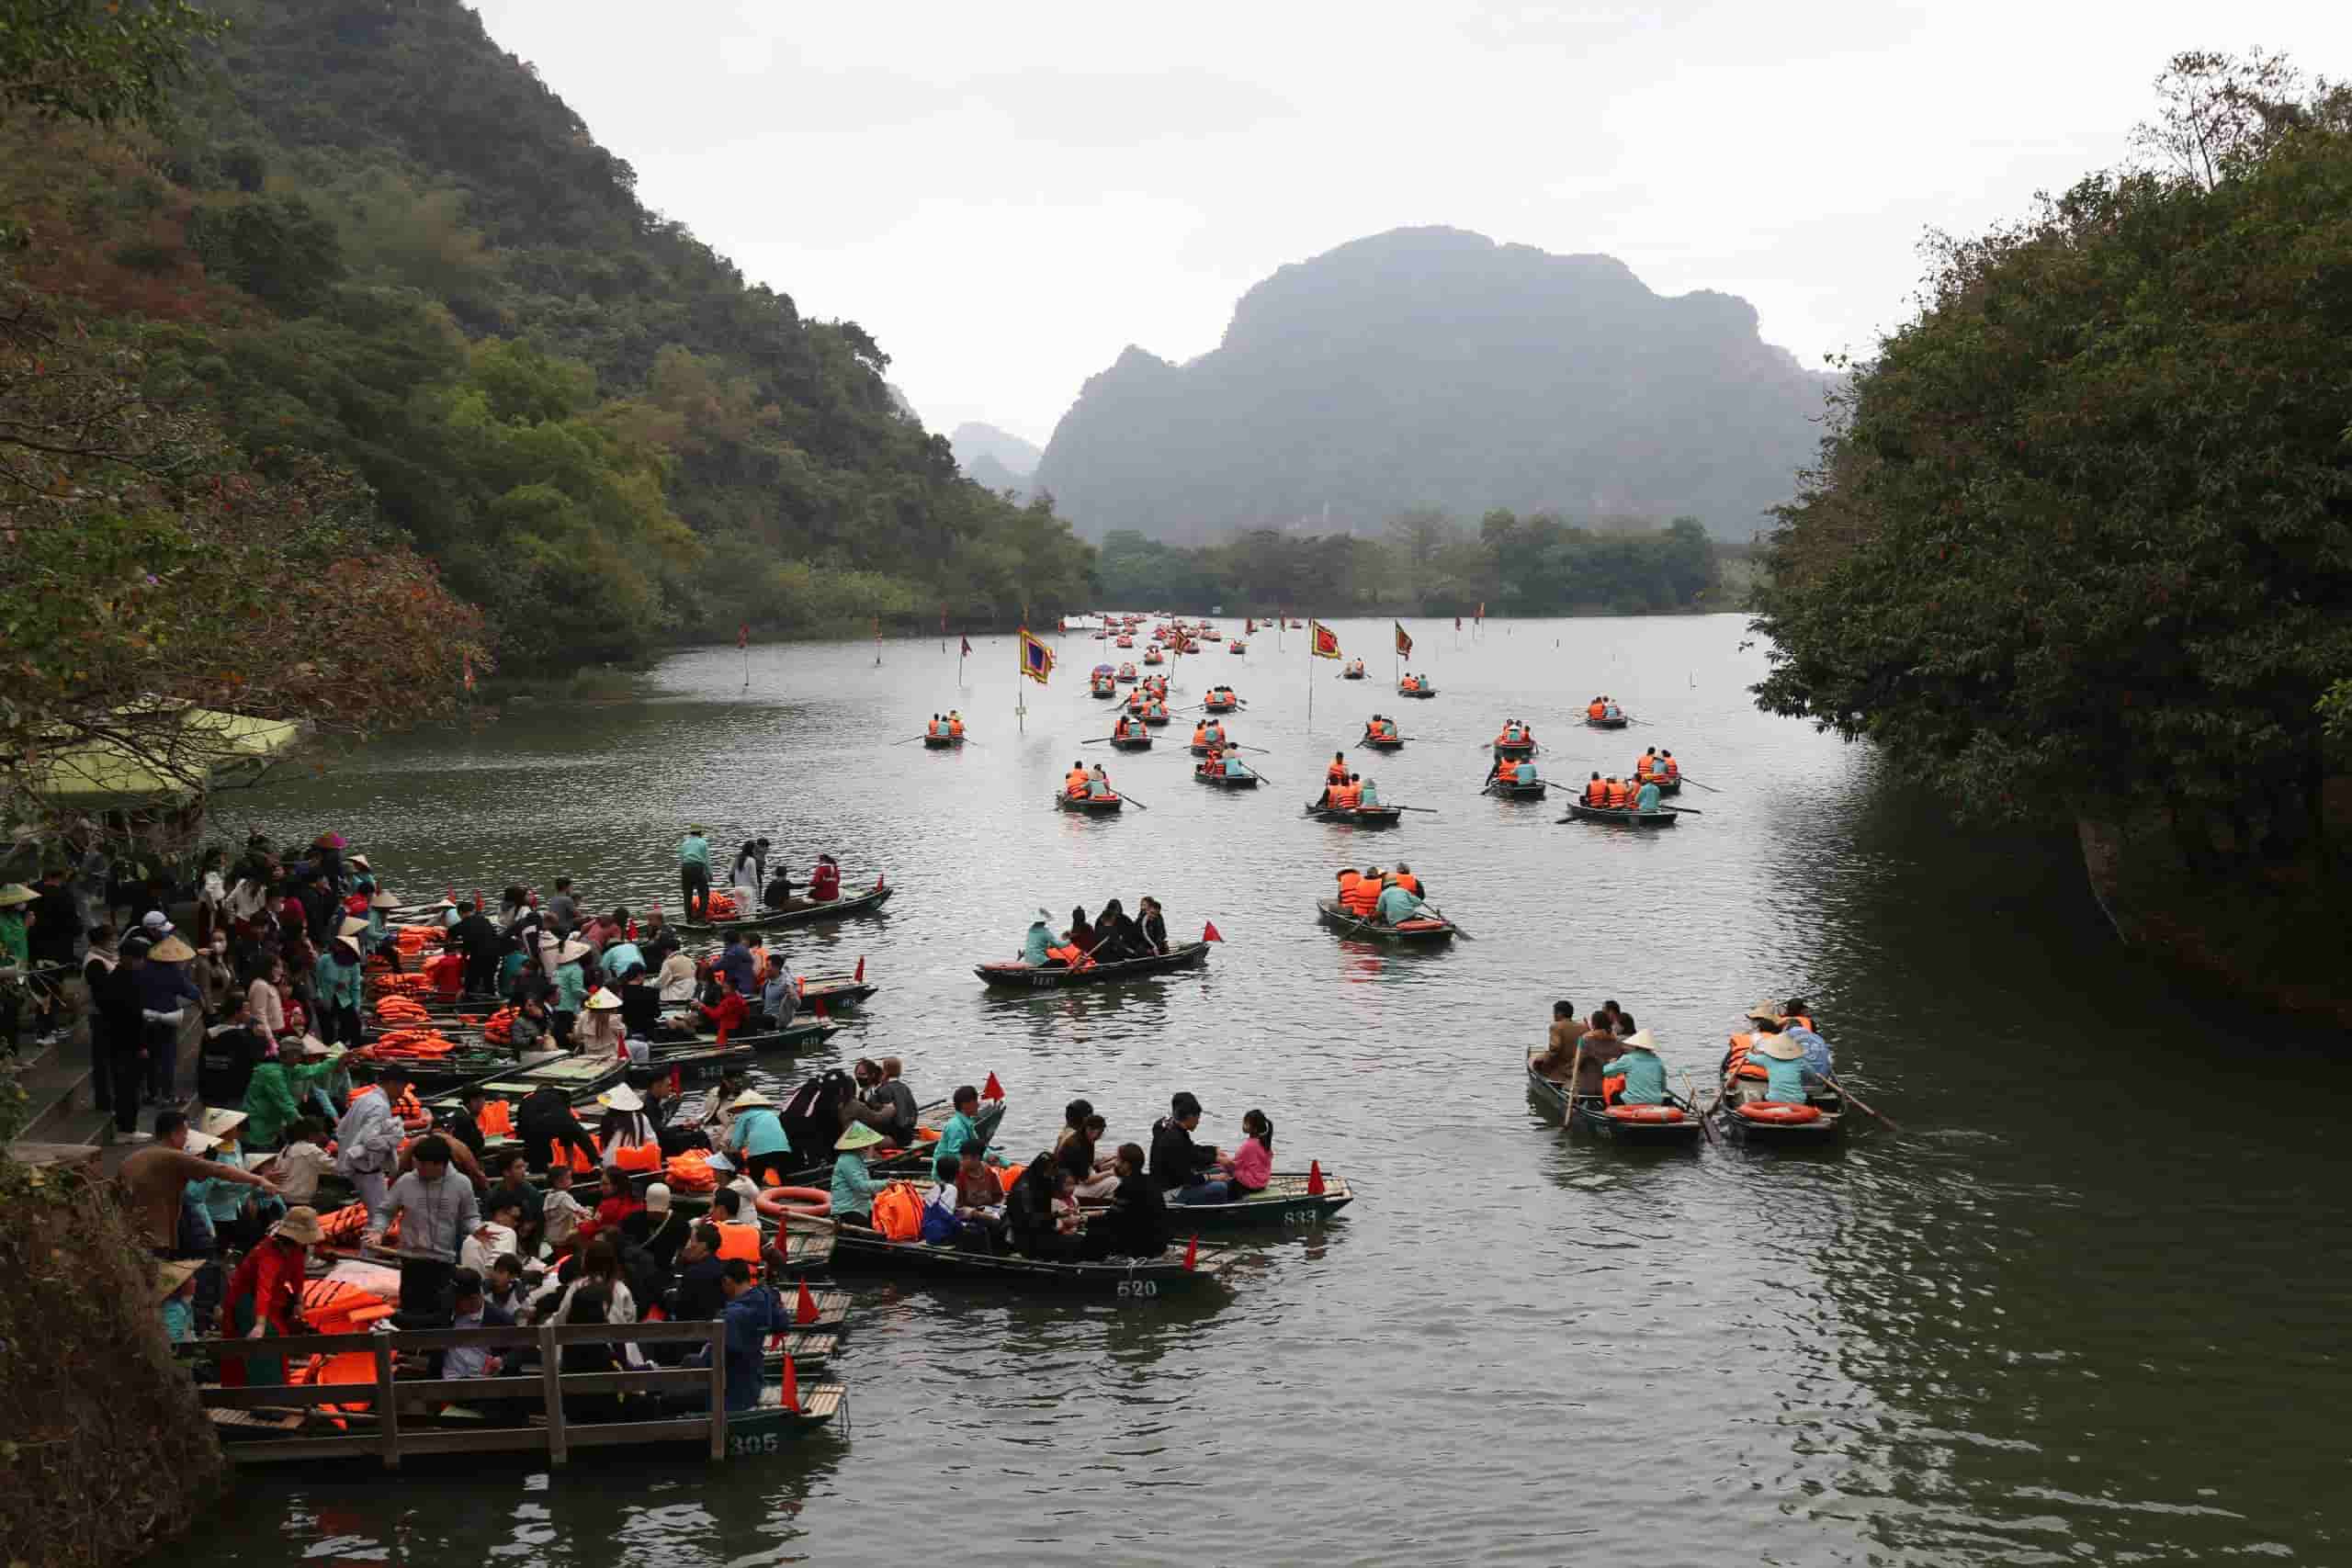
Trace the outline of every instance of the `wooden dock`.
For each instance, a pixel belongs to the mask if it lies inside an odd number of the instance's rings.
[[[364,1352],[373,1357],[375,1382],[231,1387],[202,1385],[199,1398],[224,1439],[224,1451],[240,1464],[376,1456],[386,1469],[397,1469],[404,1458],[454,1453],[537,1452],[554,1467],[565,1464],[572,1450],[626,1444],[695,1443],[715,1461],[728,1459],[729,1421],[725,1405],[725,1323],[712,1322],[562,1325],[200,1340],[175,1347],[183,1357],[225,1359],[259,1353],[288,1359]],[[709,1347],[710,1367],[567,1374],[560,1371],[562,1347],[575,1343],[644,1344],[683,1341]],[[536,1346],[542,1362],[537,1374],[456,1379],[396,1379],[396,1359],[404,1354],[471,1348],[507,1352]],[[700,1393],[706,1403],[691,1415],[588,1423],[565,1418],[564,1397],[617,1393]],[[435,1416],[446,1406],[462,1405],[471,1412],[485,1404],[522,1406],[515,1425],[454,1423]],[[831,1416],[840,1391],[811,1388],[830,1402],[821,1415]],[[320,1408],[366,1404],[366,1410]]]

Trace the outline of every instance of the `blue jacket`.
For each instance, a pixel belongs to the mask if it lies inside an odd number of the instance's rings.
[[[1825,1039],[1816,1032],[1802,1025],[1792,1023],[1784,1027],[1783,1035],[1797,1042],[1804,1047],[1804,1055],[1801,1065],[1804,1069],[1825,1078],[1831,1077],[1833,1070],[1830,1051]]]
[[[1655,1052],[1646,1050],[1629,1050],[1607,1066],[1606,1072],[1622,1073],[1626,1079],[1622,1100],[1626,1104],[1653,1105],[1664,1103],[1667,1091],[1667,1076],[1663,1062]]]
[[[788,1144],[776,1111],[771,1108],[754,1106],[737,1111],[728,1136],[728,1148],[750,1157],[787,1151]]]
[[[754,962],[747,946],[738,938],[730,942],[720,956],[718,967],[729,988],[750,1000],[756,997]]]
[[[1782,1060],[1766,1055],[1760,1051],[1753,1051],[1747,1059],[1751,1063],[1761,1066],[1767,1071],[1768,1082],[1762,1100],[1773,1102],[1804,1104],[1809,1098],[1804,1085],[1804,1065],[1802,1060]]]
[[[725,1324],[725,1407],[730,1413],[757,1407],[764,1382],[764,1347],[769,1335],[788,1330],[791,1324],[778,1299],[765,1285],[753,1284],[727,1303],[722,1314]]]
[[[1382,893],[1377,907],[1377,917],[1380,921],[1393,925],[1412,918],[1420,907],[1421,900],[1400,886],[1391,886]]]

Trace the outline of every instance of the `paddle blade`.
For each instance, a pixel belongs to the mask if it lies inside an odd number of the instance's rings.
[[[1221,943],[1223,939],[1212,922],[1204,922],[1204,934],[1202,940],[1205,942],[1216,942]]]

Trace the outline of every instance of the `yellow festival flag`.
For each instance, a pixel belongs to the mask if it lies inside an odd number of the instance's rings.
[[[1023,626],[1020,631],[1018,638],[1021,672],[1040,683],[1046,683],[1055,662],[1054,652]]]

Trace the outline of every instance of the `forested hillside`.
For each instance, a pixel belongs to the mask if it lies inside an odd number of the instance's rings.
[[[639,658],[668,639],[863,625],[865,617],[1009,620],[1028,604],[1041,618],[1085,603],[1091,555],[1045,507],[1019,508],[959,477],[947,442],[899,412],[882,378],[888,357],[854,322],[813,320],[635,197],[633,172],[456,0],[217,0],[202,8],[232,23],[173,98],[173,118],[140,131],[0,114],[0,214],[18,237],[14,273],[90,331],[140,348],[149,383],[210,408],[266,477],[324,457],[371,486],[382,518],[439,564],[447,586],[488,611],[490,646],[510,669]]]
[[[1815,443],[1827,380],[1759,338],[1756,312],[1743,300],[1710,290],[1663,298],[1611,256],[1554,254],[1451,229],[1390,231],[1280,269],[1242,297],[1218,348],[1180,367],[1133,346],[1088,384],[1056,429],[1035,479],[1088,538],[1131,528],[1174,544],[1205,543],[1250,528],[1368,533],[1401,511],[1425,507],[1473,518],[1497,508],[1564,516],[1694,516],[1713,537],[1746,541],[1766,525],[1768,510],[1789,498]]]

